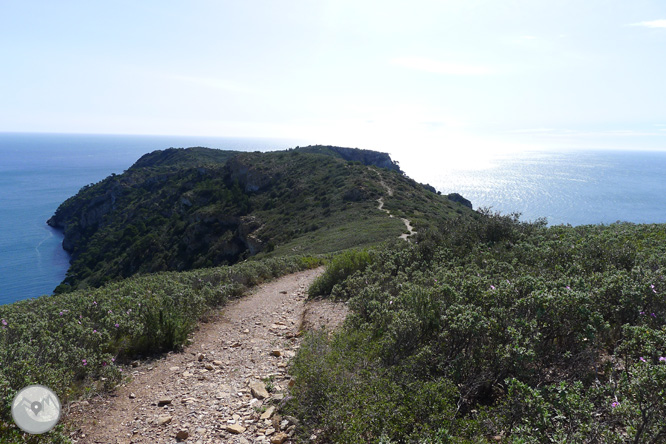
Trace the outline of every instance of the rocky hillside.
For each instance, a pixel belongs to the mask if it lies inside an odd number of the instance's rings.
[[[258,254],[322,253],[372,244],[400,235],[406,229],[399,218],[391,218],[377,208],[377,199],[383,196],[387,208],[396,216],[414,218],[415,227],[427,225],[429,219],[446,218],[473,213],[468,208],[430,191],[403,175],[387,154],[357,149],[318,146],[264,153],[248,153],[201,148],[169,149],[144,155],[123,174],[110,176],[97,184],[85,187],[61,205],[48,223],[64,231],[63,247],[72,255],[72,264],[65,280],[57,291],[96,285],[140,273],[173,270],[184,270],[233,263]],[[391,197],[386,195],[386,185],[391,187]]]

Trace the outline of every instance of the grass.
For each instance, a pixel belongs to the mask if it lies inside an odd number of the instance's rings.
[[[278,247],[268,255],[272,257],[285,256],[296,254],[320,254],[333,253],[353,248],[363,248],[377,245],[385,240],[398,237],[404,230],[404,224],[397,218],[388,218],[384,213],[376,212],[377,213],[368,212],[368,216],[361,216],[361,220],[332,222],[331,226],[323,227],[311,233],[306,234]]]

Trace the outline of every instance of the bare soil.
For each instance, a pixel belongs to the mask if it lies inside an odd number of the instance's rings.
[[[326,301],[307,301],[307,289],[314,278],[323,272],[323,267],[289,275],[259,286],[246,296],[230,303],[209,317],[192,336],[190,345],[182,353],[171,353],[158,360],[137,363],[126,371],[131,373],[131,380],[120,386],[113,393],[70,405],[65,419],[72,431],[71,436],[74,443],[170,443],[183,442],[196,444],[213,443],[254,443],[289,442],[294,429],[294,418],[281,418],[271,411],[288,393],[288,362],[295,354],[301,342],[303,329],[334,328],[342,323],[348,313],[345,304]],[[249,387],[251,382],[269,390],[267,398],[261,399],[261,394]]]
[[[404,223],[408,233],[404,233],[399,236],[401,239],[408,240],[409,237],[417,233],[413,228],[410,221],[405,218],[400,218],[403,223]],[[382,179],[380,174],[376,170],[372,170],[377,174],[379,178],[380,183],[385,190],[388,196],[393,196],[393,191]],[[384,206],[384,201],[383,197],[377,198],[378,206],[378,210],[384,211],[388,214],[390,218],[394,217],[389,210],[383,208]]]

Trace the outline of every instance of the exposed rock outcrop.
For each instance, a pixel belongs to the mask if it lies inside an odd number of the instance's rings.
[[[250,255],[254,255],[263,250],[264,246],[264,242],[258,237],[256,232],[262,227],[261,223],[256,216],[245,216],[240,218],[240,223],[238,231],[240,238],[250,253]]]
[[[232,186],[234,182],[238,182],[245,192],[256,192],[264,189],[268,187],[272,181],[273,177],[260,171],[250,163],[246,161],[244,157],[238,156],[228,160],[224,167],[228,178],[227,182]]]
[[[84,231],[96,228],[103,225],[104,221],[104,217],[115,209],[117,200],[123,193],[123,188],[118,181],[113,181],[102,194],[93,197],[89,200],[68,200],[69,205],[64,204],[60,206],[52,217],[47,220],[48,226],[64,231],[63,249],[70,253],[73,253],[82,237]]]
[[[463,205],[471,209],[473,208],[471,201],[465,198],[461,195],[457,193],[451,193],[447,195],[447,198],[452,201]]]

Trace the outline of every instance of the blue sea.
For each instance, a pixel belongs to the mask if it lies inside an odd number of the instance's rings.
[[[0,305],[51,293],[64,278],[69,264],[69,255],[61,248],[62,234],[45,224],[64,200],[77,193],[82,186],[100,181],[112,173],[122,173],[144,154],[155,150],[176,147],[204,146],[215,148],[244,151],[265,151],[290,148],[299,145],[298,141],[266,139],[197,137],[44,134],[0,133]]]
[[[573,225],[596,224],[608,224],[620,221],[638,223],[666,223],[666,152],[654,151],[638,151],[596,150],[584,151],[566,150],[556,152],[540,151],[503,154],[480,159],[476,164],[460,168],[453,167],[430,176],[431,184],[444,193],[457,192],[471,201],[475,209],[484,207],[504,214],[516,212],[521,214],[521,220],[527,221],[545,217],[550,225],[569,224]]]
[[[112,173],[122,173],[144,154],[158,149],[197,146],[245,151],[266,151],[304,145],[303,141],[270,139],[149,136],[87,135],[0,133],[0,304],[51,293],[64,277],[69,264],[69,256],[61,249],[62,235],[48,226],[45,221],[53,215],[59,204],[77,192],[82,186],[100,181]],[[444,193],[457,192],[473,202],[474,208],[487,207],[503,213],[520,212],[524,221],[545,217],[550,224],[591,224],[624,221],[639,223],[666,223],[666,152],[582,151],[551,152],[540,151],[491,156],[471,165],[453,165],[434,174],[416,169],[407,173],[420,182],[428,182]]]

